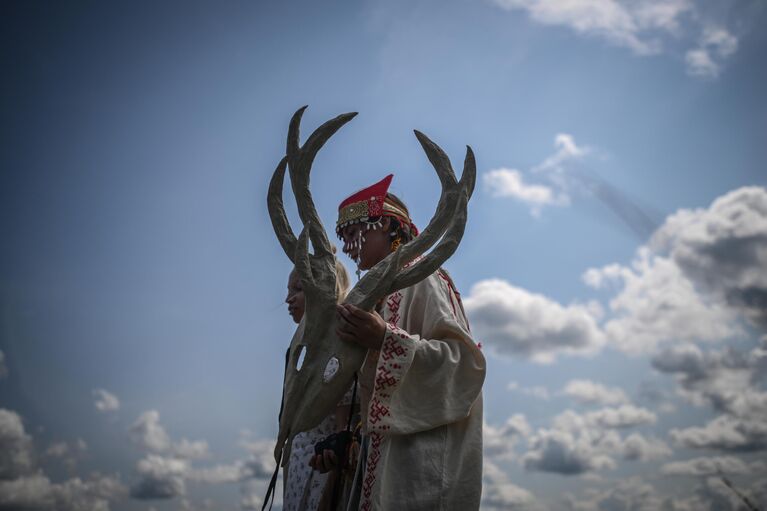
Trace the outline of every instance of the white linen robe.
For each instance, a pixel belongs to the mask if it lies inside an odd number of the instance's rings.
[[[388,326],[380,351],[369,351],[360,373],[360,391],[364,430],[369,441],[363,474],[358,470],[358,495],[350,500],[348,509],[373,510],[477,510],[480,504],[482,473],[482,389],[486,367],[484,357],[471,336],[459,297],[446,273],[440,269],[418,284],[387,296],[381,312]]]

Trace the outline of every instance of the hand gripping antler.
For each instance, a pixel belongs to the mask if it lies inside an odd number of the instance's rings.
[[[462,238],[467,218],[467,204],[473,192],[476,179],[476,165],[472,150],[468,145],[461,181],[457,180],[447,155],[434,143],[422,133],[415,131],[417,137],[434,168],[442,185],[442,191],[435,214],[423,232],[412,241],[402,246],[377,264],[363,277],[349,294],[347,301],[368,310],[381,298],[391,293],[419,282],[435,271],[454,253]],[[440,242],[430,253],[407,268],[402,268],[431,248],[441,238]]]

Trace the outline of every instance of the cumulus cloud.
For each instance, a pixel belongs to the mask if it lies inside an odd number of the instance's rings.
[[[169,436],[160,422],[160,413],[154,409],[142,413],[136,421],[129,427],[129,434],[132,440],[138,445],[149,451],[156,453],[164,453],[183,458],[201,458],[208,455],[208,444],[204,441],[191,441],[184,439],[178,442],[172,442]]]
[[[95,475],[85,480],[78,478],[73,478],[61,483],[52,483],[47,476],[39,473],[9,481],[0,481],[0,509],[16,510],[23,509],[34,509],[56,511],[108,511],[110,507],[110,502],[121,500],[128,492],[116,476]]]
[[[661,440],[653,438],[646,438],[641,435],[636,433],[631,433],[623,442],[621,448],[621,454],[624,459],[632,461],[651,461],[661,459],[672,455],[672,451],[666,443]]]
[[[551,187],[540,184],[527,184],[520,171],[506,168],[498,168],[486,172],[482,177],[485,187],[493,197],[510,197],[529,204],[534,215],[539,214],[542,206],[549,205],[565,205],[568,201],[566,196],[557,194]]]
[[[504,167],[487,171],[482,177],[485,187],[493,197],[509,197],[527,204],[533,216],[538,216],[544,206],[566,206],[570,204],[570,196],[573,186],[573,178],[565,173],[565,164],[582,158],[591,152],[591,148],[578,146],[571,134],[560,133],[556,135],[554,143],[556,149],[555,153],[545,158],[543,162],[531,168],[527,177],[521,171]],[[528,182],[531,178],[540,180],[545,179],[549,184]]]
[[[527,490],[511,483],[507,474],[496,465],[489,461],[485,461],[483,465],[483,483],[482,500],[481,505],[483,510],[493,511],[496,510],[527,510],[540,509],[533,494]]]
[[[526,11],[532,20],[543,25],[567,27],[578,34],[604,40],[613,45],[630,49],[634,54],[642,56],[653,55],[673,49],[681,44],[688,47],[685,58],[688,73],[693,76],[709,78],[718,76],[725,60],[737,50],[739,40],[719,20],[700,10],[704,6],[691,0],[580,0],[564,2],[556,0],[494,0],[497,5],[508,11]]]
[[[618,510],[645,511],[665,509],[676,509],[668,499],[663,499],[657,492],[653,486],[637,477],[633,477],[618,482],[605,489],[589,488],[584,491],[584,495],[580,497],[569,495],[566,500],[568,507],[574,511],[611,511]]]
[[[501,426],[493,426],[486,423],[483,424],[483,450],[487,458],[509,460],[514,458],[514,448],[520,440],[528,437],[532,430],[525,416],[521,414],[516,414],[511,417]]]
[[[99,412],[113,412],[120,409],[120,402],[117,396],[103,389],[96,389],[92,391],[92,393],[95,400],[94,405]]]
[[[719,302],[701,294],[672,259],[655,254],[643,246],[630,267],[616,264],[608,265],[600,269],[589,269],[583,274],[584,282],[595,288],[607,288],[611,286],[619,289],[609,303],[610,316],[602,326],[611,346],[629,353],[647,353],[655,351],[659,345],[682,341],[721,341],[740,333],[735,316],[729,308]]]
[[[538,399],[545,400],[549,400],[551,396],[550,392],[546,387],[542,386],[534,386],[530,387],[522,386],[516,381],[512,381],[507,384],[507,390],[529,396]]]
[[[564,306],[540,294],[535,294],[498,279],[482,281],[474,285],[464,302],[468,314],[479,339],[491,346],[499,353],[530,358],[535,361],[544,363],[551,362],[561,353],[586,354],[595,352],[604,342],[604,337],[598,325],[591,307],[577,304]]]
[[[648,55],[660,52],[662,48],[661,42],[657,37],[658,32],[673,34],[679,29],[680,17],[692,9],[692,4],[687,0],[649,0],[629,2],[623,2],[616,0],[581,0],[569,2],[563,2],[555,0],[496,0],[497,4],[506,10],[526,10],[533,20],[541,24],[565,26],[580,34],[601,38],[613,44],[629,48],[638,55]]]
[[[32,438],[25,431],[21,417],[13,411],[0,408],[0,480],[10,480],[31,473],[34,467],[33,448]]]
[[[597,411],[586,413],[585,418],[588,423],[605,428],[629,428],[645,424],[654,424],[657,418],[655,414],[649,410],[631,405],[623,405],[616,408],[605,408]]]
[[[84,456],[88,449],[86,442],[82,438],[75,441],[69,442],[62,441],[53,443],[47,448],[43,454],[43,458],[50,460],[51,459],[58,460],[70,472],[74,472],[79,462]]]
[[[37,464],[34,455],[33,439],[25,431],[22,419],[16,412],[0,408],[0,509],[16,510],[21,509],[36,509],[48,511],[80,511],[87,510],[108,511],[110,502],[123,498],[127,492],[118,477],[95,474],[86,479],[75,477],[59,483],[53,483]],[[78,441],[71,445],[64,443],[53,444],[42,456],[67,459],[74,451],[83,451],[86,447],[83,441]]]
[[[630,461],[647,461],[654,460],[670,455],[670,449],[660,440],[652,438],[648,439],[635,432],[623,439],[618,431],[655,422],[655,417],[651,411],[628,405],[615,408],[608,408],[584,414],[580,414],[568,409],[552,419],[551,427],[539,429],[529,437],[530,448],[521,458],[522,464],[529,470],[557,473],[563,475],[585,475],[596,471],[612,469],[618,465],[614,459],[618,457]]]
[[[523,465],[528,469],[565,475],[576,475],[591,471],[615,468],[616,464],[608,455],[604,454],[588,435],[578,436],[570,432],[561,430],[539,430],[531,441],[532,447],[522,458]]]
[[[716,78],[721,72],[723,61],[737,50],[738,42],[737,38],[724,28],[720,27],[707,27],[701,36],[700,41],[698,46],[687,51],[685,55],[685,62],[687,66],[687,72],[693,76],[708,78]]]
[[[654,251],[667,253],[675,264],[691,282],[745,315],[757,325],[767,329],[767,267],[767,189],[760,187],[744,187],[732,191],[716,199],[709,208],[692,210],[683,209],[668,218],[651,240],[650,246]]]
[[[759,388],[759,383],[766,373],[767,363],[767,340],[762,339],[762,344],[744,353],[730,348],[705,352],[695,345],[682,345],[662,351],[652,358],[652,366],[660,372],[673,375],[679,386],[679,393],[690,402],[699,406],[708,405],[721,414],[702,426],[693,426],[685,428],[675,428],[670,431],[670,437],[678,444],[689,448],[710,449],[733,452],[763,450],[767,447],[767,393]]]
[[[244,488],[250,481],[256,479],[263,481],[271,477],[275,467],[273,456],[274,440],[255,439],[244,440],[240,444],[248,453],[247,457],[230,463],[207,466],[195,466],[193,460],[207,454],[207,445],[203,442],[173,442],[159,423],[159,415],[154,410],[143,414],[131,428],[131,433],[138,444],[151,452],[136,464],[136,480],[131,486],[130,496],[136,499],[168,499],[179,498],[189,506],[192,504],[186,499],[188,482],[211,484],[242,483]],[[249,493],[243,499],[243,509],[261,499]]]
[[[131,497],[138,499],[167,499],[181,496],[186,493],[185,478],[189,470],[189,460],[150,454],[145,458],[139,461],[136,468],[140,479],[130,487]]]
[[[588,380],[572,380],[565,385],[562,392],[575,400],[579,403],[589,405],[595,404],[600,405],[609,405],[628,404],[628,398],[621,388],[612,387],[608,387],[602,384]]]
[[[766,467],[764,462],[759,462],[747,463],[740,459],[732,456],[723,456],[719,457],[701,457],[684,461],[671,462],[663,465],[661,469],[662,473],[668,475],[701,476],[708,476],[759,473],[763,472]]]

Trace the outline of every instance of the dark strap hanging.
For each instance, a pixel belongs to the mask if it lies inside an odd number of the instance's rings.
[[[280,450],[276,460],[276,466],[269,485],[267,491],[262,507],[262,511],[265,511],[268,502],[269,504],[269,510],[271,510],[273,503],[275,492],[276,484],[281,463],[283,449]],[[283,390],[281,400],[280,410],[278,416],[278,424],[281,419],[284,407],[284,397],[285,387],[283,383]],[[286,377],[288,364],[289,362],[290,348],[287,348],[285,356],[284,382]],[[271,502],[269,501],[271,496]]]

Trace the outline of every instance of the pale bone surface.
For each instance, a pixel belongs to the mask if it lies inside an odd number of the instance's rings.
[[[299,146],[299,128],[304,106],[294,114],[290,123],[287,141],[287,154],[279,163],[273,174],[268,191],[267,204],[275,233],[285,253],[294,264],[304,286],[306,306],[302,327],[291,343],[284,389],[284,407],[280,422],[275,457],[280,452],[285,442],[299,432],[313,428],[332,412],[352,383],[354,375],[364,361],[366,348],[340,340],[336,335],[336,278],[334,257],[328,237],[315,208],[309,186],[311,166],[317,153],[333,134],[357,114],[342,114],[318,127],[303,145]],[[458,182],[447,155],[421,132],[414,132],[439,178],[442,190],[435,214],[421,234],[389,255],[369,270],[347,295],[345,301],[370,312],[380,299],[398,290],[414,285],[438,269],[456,250],[463,235],[467,219],[467,204],[473,192],[476,178],[476,167],[473,152],[468,145],[462,176]],[[303,228],[297,239],[291,228],[284,211],[282,196],[286,167],[288,171]],[[326,382],[324,376],[327,363],[334,358],[338,360],[338,368],[333,377]],[[305,352],[300,370],[296,369],[303,348]],[[421,259],[406,268],[406,264],[423,255]],[[309,254],[309,240],[314,253]]]

